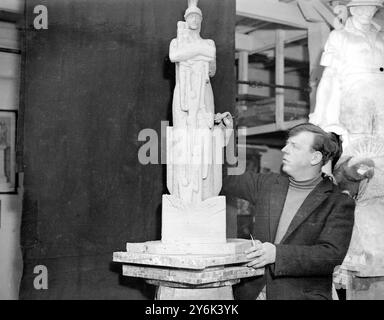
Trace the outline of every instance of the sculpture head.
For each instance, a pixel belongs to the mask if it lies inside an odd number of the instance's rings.
[[[371,23],[372,19],[376,12],[377,12],[378,8],[383,6],[383,0],[351,0],[347,5],[349,8],[351,14],[354,18],[356,20],[360,23],[363,24],[367,24]]]
[[[198,0],[188,0],[188,7],[184,15],[185,21],[187,22],[188,26],[191,30],[200,30],[201,26],[202,18],[202,14],[201,10],[197,7]]]
[[[330,160],[337,159],[340,157],[342,150],[340,141],[333,138],[333,136],[317,126],[309,123],[305,123],[297,126],[291,129],[288,134],[288,139],[286,145],[282,150],[283,154],[283,165],[282,170],[290,176],[297,180],[305,180],[313,178],[320,174],[322,166]]]
[[[201,27],[201,24],[202,20],[201,16],[195,13],[190,13],[186,18],[186,22],[188,26],[189,29],[194,30],[200,31]]]

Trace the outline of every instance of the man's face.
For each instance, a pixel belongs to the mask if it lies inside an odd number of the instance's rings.
[[[375,6],[356,6],[350,8],[351,15],[361,23],[363,24],[367,24],[371,23],[373,17],[377,11],[377,7]]]
[[[202,17],[199,14],[195,13],[191,13],[186,17],[186,21],[188,25],[191,30],[199,30],[201,26]]]
[[[303,131],[293,136],[288,138],[286,145],[282,150],[283,154],[283,165],[282,170],[286,173],[291,176],[297,176],[297,174],[313,167],[316,163],[314,154],[319,151],[314,151],[312,148],[314,141],[315,133]]]

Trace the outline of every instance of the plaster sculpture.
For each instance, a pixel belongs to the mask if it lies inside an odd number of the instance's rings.
[[[127,243],[126,252],[114,252],[113,261],[123,263],[122,271],[124,276],[144,278],[149,283],[157,286],[156,299],[163,300],[195,299],[208,300],[233,299],[232,286],[244,278],[264,275],[264,268],[249,268],[245,264],[250,261],[245,252],[253,245],[250,239],[226,239],[226,202],[224,196],[218,196],[222,183],[222,160],[223,147],[231,137],[231,130],[222,130],[223,124],[228,124],[227,113],[214,115],[214,102],[212,89],[209,78],[215,75],[216,66],[215,57],[216,53],[214,41],[200,38],[202,15],[196,1],[190,0],[185,15],[185,21],[177,22],[177,37],[171,41],[169,55],[171,60],[176,63],[176,84],[173,97],[173,127],[167,127],[167,185],[170,195],[163,195],[162,204],[162,220],[161,241],[148,241],[140,243]]]
[[[350,6],[351,17],[347,19],[345,27],[340,30],[332,31],[328,39],[320,62],[325,68],[323,75],[318,88],[315,111],[310,116],[310,122],[343,135],[346,146],[350,140],[372,134],[379,134],[384,128],[384,120],[381,107],[384,103],[380,96],[380,91],[383,87],[384,81],[384,41],[379,26],[371,20],[382,1],[351,1]],[[366,3],[371,5],[362,5]]]
[[[173,127],[167,127],[167,186],[171,195],[163,195],[162,241],[196,241],[205,239],[209,242],[217,241],[221,242],[225,241],[225,197],[218,197],[222,184],[222,154],[224,143],[224,134],[222,129],[214,125],[214,98],[210,78],[214,76],[216,71],[216,50],[214,41],[201,38],[200,34],[202,19],[202,12],[197,6],[197,1],[190,0],[184,16],[185,20],[177,22],[177,37],[171,41],[169,51],[170,60],[176,64],[176,84],[174,90],[172,109],[173,121]],[[210,223],[213,232],[199,232],[209,219],[216,223]],[[192,228],[195,234],[190,234]],[[186,240],[185,235],[190,235]]]
[[[351,16],[347,20],[344,28],[332,31],[327,41],[321,61],[321,65],[325,67],[323,75],[318,88],[314,113],[310,115],[310,121],[328,131],[332,131],[341,135],[343,140],[343,153],[338,165],[348,162],[348,167],[356,167],[356,173],[360,176],[354,181],[359,182],[355,215],[355,226],[349,251],[343,264],[351,269],[357,269],[361,274],[370,275],[384,274],[384,179],[382,171],[384,167],[384,140],[382,139],[384,131],[384,101],[382,94],[384,87],[384,39],[379,26],[373,21],[373,17],[384,1],[374,0],[351,0],[348,5]],[[363,177],[370,178],[364,180],[360,183]]]
[[[220,155],[220,145],[222,145],[222,131],[214,128],[214,99],[210,79],[216,73],[216,50],[214,41],[201,38],[200,34],[202,18],[202,12],[197,6],[197,1],[190,1],[189,6],[185,13],[185,20],[177,23],[177,37],[171,41],[169,52],[170,60],[176,64],[176,84],[173,97],[173,129],[168,129],[169,141],[173,141],[173,145],[168,147],[167,186],[171,194],[190,203],[196,203],[217,195],[221,188],[221,167],[217,165]]]

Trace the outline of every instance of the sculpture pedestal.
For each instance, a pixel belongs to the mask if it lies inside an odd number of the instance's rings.
[[[384,300],[384,276],[373,277],[369,277],[359,276],[358,272],[351,271],[342,267],[337,267],[333,275],[333,282],[336,289],[342,289],[346,290],[346,300]]]
[[[251,260],[246,258],[245,251],[252,246],[252,241],[243,239],[226,239],[226,206],[225,197],[221,196],[212,197],[197,204],[186,203],[177,197],[170,195],[163,195],[162,222],[162,240],[139,243],[127,243],[125,252],[115,252],[113,258],[115,262],[123,263],[123,275],[145,279],[150,283],[157,286],[156,299],[163,300],[229,300],[233,299],[232,285],[238,283],[241,278],[264,275],[264,268],[256,270],[245,266]]]
[[[228,286],[216,288],[196,289],[190,289],[174,288],[163,286],[159,286],[156,295],[156,300],[233,300],[233,296],[232,287]]]
[[[203,244],[224,244],[221,248],[225,249],[226,239],[226,201],[224,196],[218,196],[210,198],[197,204],[189,204],[174,196],[170,195],[163,195],[162,200],[162,243],[167,244],[200,244],[199,248],[204,249]]]
[[[254,269],[245,266],[250,260],[246,258],[244,251],[253,245],[250,240],[236,239],[228,239],[226,243],[218,244],[180,244],[170,245],[164,244],[160,241],[153,241],[141,243],[127,243],[127,252],[114,252],[113,261],[123,263],[123,276],[144,278],[150,283],[158,286],[156,299],[181,299],[185,300],[204,299],[233,299],[232,286],[242,278],[264,275],[264,268]],[[206,254],[196,254],[199,250]]]

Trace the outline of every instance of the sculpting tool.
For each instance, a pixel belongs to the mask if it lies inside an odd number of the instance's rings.
[[[252,242],[252,246],[256,247],[255,246],[255,242],[253,237],[251,233],[250,235]]]

